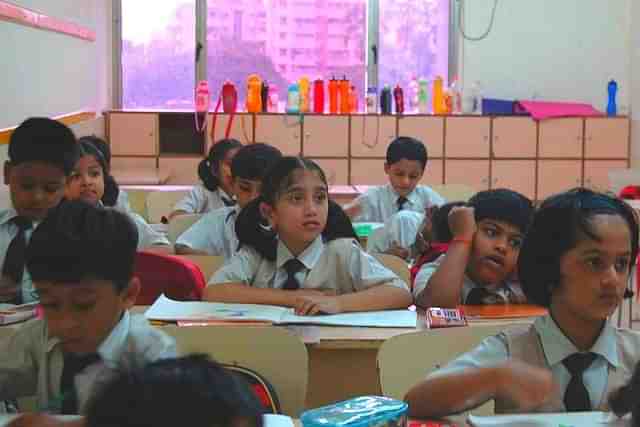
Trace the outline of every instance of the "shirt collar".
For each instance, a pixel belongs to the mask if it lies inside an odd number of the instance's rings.
[[[18,216],[17,212],[14,208],[10,208],[5,210],[0,213],[0,225],[4,225],[6,224],[14,218]]]
[[[322,253],[324,245],[321,234],[296,258],[309,270],[313,268],[320,257]],[[278,242],[277,251],[276,266],[278,269],[283,267],[283,266],[290,258],[295,258],[284,243],[280,239]]]
[[[404,197],[408,200],[409,204],[416,204],[419,202],[417,193],[416,188],[417,190],[417,185],[409,194]],[[395,206],[399,197],[400,197],[399,193],[395,190],[391,184],[386,184],[387,188],[390,192]]]
[[[220,197],[224,199],[231,200],[229,201],[235,200],[232,196],[228,195],[221,187],[218,187],[218,190],[217,190]]]
[[[570,355],[580,351],[564,334],[550,315],[539,317],[534,321],[534,326],[538,332],[545,356],[550,366],[553,366],[561,362]],[[606,321],[600,334],[590,351],[607,360],[609,364],[615,367],[619,367],[619,361],[617,351],[617,343],[614,328]]]
[[[235,221],[240,211],[240,209],[238,205],[237,204],[228,208],[227,207],[228,211],[225,217],[225,223],[230,223],[228,222],[232,219]]]

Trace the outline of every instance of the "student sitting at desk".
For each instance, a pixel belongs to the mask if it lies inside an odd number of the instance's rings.
[[[550,412],[607,410],[608,395],[629,380],[639,356],[640,336],[637,332],[614,328],[607,320],[618,307],[626,291],[632,265],[638,253],[638,226],[634,212],[623,201],[584,189],[577,189],[550,197],[541,206],[522,245],[518,265],[522,287],[531,302],[549,308],[549,314],[536,319],[533,324],[508,329],[498,335],[485,339],[479,346],[432,373],[423,381],[412,388],[407,395],[411,415],[418,418],[444,416],[473,408],[494,399],[496,413],[517,412]]]
[[[126,214],[111,208],[95,207],[80,201],[62,203],[57,209],[53,210],[34,232],[27,250],[27,267],[31,274],[41,303],[43,318],[27,322],[11,336],[0,342],[0,400],[36,395],[40,411],[56,414],[83,414],[88,398],[117,371],[138,366],[165,357],[176,357],[175,341],[156,328],[151,327],[142,315],[132,315],[127,311],[134,305],[141,283],[132,275],[137,243],[137,230]],[[56,421],[42,414],[17,425],[53,425]]]
[[[393,273],[363,251],[357,242],[349,219],[338,205],[328,200],[328,188],[325,174],[314,161],[298,157],[282,157],[264,177],[261,195],[242,210],[236,223],[236,230],[241,246],[240,251],[224,266],[214,274],[204,292],[204,299],[211,301],[278,305],[294,307],[297,314],[307,315],[329,313],[405,308],[412,302],[408,287]]]
[[[216,255],[231,258],[238,249],[238,241],[235,230],[236,219],[241,209],[258,196],[265,173],[282,155],[278,149],[267,144],[257,143],[242,147],[234,157],[231,164],[232,188],[237,200],[237,205],[228,207],[219,208],[207,213],[181,235],[176,242],[176,253],[181,254]]]
[[[403,210],[407,210],[424,213],[425,209],[435,205],[442,205],[446,201],[436,192],[429,187],[418,184],[422,177],[427,166],[427,150],[423,143],[413,138],[407,137],[397,137],[388,147],[383,171],[388,175],[389,184],[372,188],[365,192],[344,208],[345,212],[355,221],[366,222],[384,222],[394,214]]]
[[[481,191],[473,196],[465,207],[454,207],[449,214],[448,220],[453,238],[450,242],[446,253],[434,261],[423,265],[417,275],[415,281],[414,294],[417,305],[425,307],[431,306],[453,308],[460,304],[523,303],[527,301],[518,283],[508,280],[514,275],[518,255],[522,239],[528,228],[533,209],[531,201],[519,193],[504,189]]]

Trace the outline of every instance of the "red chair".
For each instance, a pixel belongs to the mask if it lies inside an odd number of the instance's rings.
[[[187,259],[169,255],[165,255],[147,252],[137,252],[133,274],[141,280],[141,290],[136,300],[136,305],[151,305],[163,293],[169,298],[182,301],[201,300],[203,288],[207,285],[204,276],[198,265]]]

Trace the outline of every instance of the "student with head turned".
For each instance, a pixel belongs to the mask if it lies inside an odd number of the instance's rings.
[[[328,199],[328,187],[325,175],[321,168],[312,160],[296,157],[283,157],[269,171],[263,180],[261,195],[242,210],[236,222],[236,231],[240,244],[240,250],[229,262],[214,274],[204,292],[204,299],[212,301],[280,305],[294,308],[296,313],[303,315],[403,308],[411,304],[411,296],[405,283],[360,248],[348,217],[339,206]]]
[[[201,161],[198,167],[198,173],[201,183],[193,187],[190,193],[175,205],[173,211],[169,216],[169,220],[177,215],[188,214],[202,214],[223,207],[233,207],[235,203],[232,185],[231,168],[232,160],[242,146],[240,142],[234,139],[222,139],[213,144],[209,151],[207,158]]]
[[[90,402],[86,418],[86,427],[166,427],[174,427],[182,425],[192,427],[262,427],[263,421],[260,403],[250,387],[238,377],[204,355],[192,355],[179,358],[157,361],[139,369],[124,371],[103,388]]]
[[[36,227],[47,215],[50,210],[59,204],[64,195],[65,182],[78,158],[78,149],[75,137],[70,129],[59,122],[45,118],[30,118],[23,122],[11,135],[8,153],[9,160],[4,164],[4,179],[10,190],[12,208],[0,211],[0,264],[2,268],[2,274],[0,278],[0,303],[27,303],[37,299],[34,291],[30,274],[25,270],[24,258],[26,245]]]
[[[423,143],[416,139],[408,137],[398,137],[388,146],[384,166],[384,171],[389,180],[389,184],[372,188],[345,207],[345,211],[354,221],[375,222],[384,222],[397,212],[407,210],[422,213],[431,206],[444,204],[445,200],[436,192],[427,186],[418,185],[424,174],[427,164],[428,157],[426,148]]]
[[[114,179],[109,175],[107,162],[101,152],[88,140],[79,140],[80,156],[66,185],[65,196],[67,200],[81,200],[96,206],[106,206],[105,200],[109,199],[111,203],[115,203],[116,199],[113,194],[118,191],[118,187]],[[138,214],[130,210],[125,212],[133,221],[137,228],[139,237],[137,249],[165,253],[171,252],[170,243],[166,237],[155,230]]]
[[[176,350],[174,340],[150,325],[142,315],[129,314],[140,289],[140,281],[132,275],[137,244],[137,229],[127,215],[115,209],[93,206],[81,201],[64,202],[51,212],[35,231],[27,248],[27,267],[32,276],[42,309],[42,318],[27,323],[10,337],[0,341],[0,399],[11,399],[35,395],[41,411],[56,414],[82,414],[89,397],[117,371],[138,366],[165,357],[175,357]],[[52,420],[43,415],[17,425],[34,425]]]
[[[449,243],[447,252],[435,260],[422,266],[415,279],[414,294],[417,305],[425,307],[432,306],[454,308],[460,304],[476,305],[480,304],[523,303],[527,300],[518,283],[512,280],[515,274],[518,255],[523,237],[527,231],[533,211],[533,206],[530,200],[518,193],[507,189],[496,189],[479,192],[471,198],[466,206],[452,208],[448,216],[448,223],[453,237]]]
[[[223,256],[229,259],[238,249],[238,241],[235,230],[236,219],[241,209],[257,197],[260,192],[263,177],[268,169],[283,156],[277,148],[265,144],[257,143],[242,147],[233,158],[231,166],[232,182],[232,191],[236,195],[237,205],[219,208],[207,213],[180,236],[176,242],[176,253],[181,254],[194,254]]]
[[[638,253],[638,226],[634,212],[624,201],[585,189],[575,189],[549,198],[542,203],[523,242],[518,261],[519,274],[523,289],[530,302],[549,308],[549,314],[538,318],[531,324],[514,327],[483,341],[479,346],[432,373],[423,381],[411,389],[406,397],[410,408],[410,416],[421,418],[438,417],[467,410],[493,399],[497,413],[524,412],[607,411],[609,394],[630,380],[640,353],[640,334],[634,331],[618,329],[611,325],[608,319],[619,306],[629,283],[631,269]]]

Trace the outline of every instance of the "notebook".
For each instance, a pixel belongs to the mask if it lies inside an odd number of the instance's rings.
[[[561,426],[570,427],[603,427],[607,426],[616,427],[630,427],[631,423],[630,416],[620,419],[611,413],[605,412],[575,412],[571,413],[550,413],[501,415],[489,416],[481,416],[469,415],[468,422],[473,427],[555,427]]]
[[[7,304],[0,304],[0,325],[6,325],[25,321],[36,316],[37,311],[36,311],[38,303],[31,303],[19,305]]]
[[[194,301],[182,302],[169,299],[165,295],[161,295],[145,313],[146,318],[153,321],[169,321],[192,322],[196,323],[210,321],[214,323],[248,323],[263,322],[269,324],[310,324],[340,326],[411,328],[416,328],[417,315],[415,311],[406,310],[392,310],[309,316],[296,316],[291,308],[268,305],[244,304],[234,304]]]

